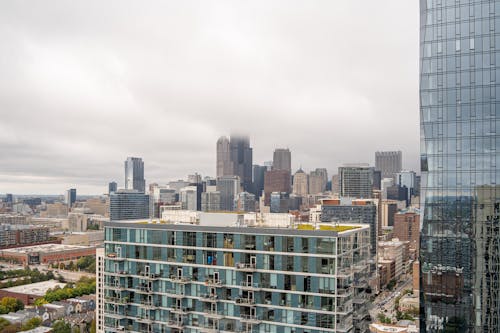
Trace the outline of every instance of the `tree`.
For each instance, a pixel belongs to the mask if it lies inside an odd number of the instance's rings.
[[[21,326],[22,331],[31,330],[41,325],[42,321],[42,319],[38,317],[34,317],[30,319],[27,322]]]
[[[70,324],[62,320],[57,320],[52,327],[53,331],[53,333],[71,333],[71,328]]]
[[[16,311],[24,309],[24,304],[19,300],[15,298],[11,297],[3,297],[0,301],[0,314],[5,314],[11,312],[16,312]]]
[[[96,321],[94,318],[91,323],[90,333],[96,333]]]
[[[3,332],[3,329],[11,324],[9,321],[4,318],[0,317],[0,332]]]

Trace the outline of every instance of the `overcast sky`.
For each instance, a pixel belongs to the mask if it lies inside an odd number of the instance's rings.
[[[123,163],[127,156],[138,156],[144,159],[146,182],[164,183],[197,172],[203,175],[215,176],[215,146],[218,136],[243,131],[250,136],[255,164],[270,160],[275,147],[289,147],[292,152],[292,169],[302,168],[307,171],[319,167],[327,167],[331,176],[342,163],[364,162],[373,164],[376,150],[403,150],[403,167],[416,170],[418,166],[419,142],[418,93],[418,2],[414,0],[354,1],[128,1],[0,1],[0,193],[28,194],[33,193],[59,194],[69,187],[77,187],[79,195],[105,193],[109,181],[116,180],[121,187],[124,182]]]

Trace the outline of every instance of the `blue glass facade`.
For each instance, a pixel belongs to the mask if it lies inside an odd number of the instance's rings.
[[[193,225],[162,225],[116,222],[105,226],[104,323],[106,332],[130,331],[135,332],[273,332],[282,333],[301,332],[342,332],[367,331],[367,298],[370,238],[368,226],[356,227],[341,233],[319,230],[288,230],[257,228],[204,227]]]
[[[499,250],[498,213],[500,174],[499,170],[500,164],[500,138],[497,132],[500,127],[500,15],[500,1],[420,0],[420,90],[421,158],[423,210],[424,214],[421,233],[421,327],[422,331],[497,332],[499,325]]]

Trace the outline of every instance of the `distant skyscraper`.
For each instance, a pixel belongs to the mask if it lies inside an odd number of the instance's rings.
[[[421,250],[420,254],[421,280],[421,329],[430,332],[498,332],[500,325],[500,232],[499,228],[500,210],[500,47],[500,3],[496,1],[428,1],[420,0],[420,93],[421,163],[422,178],[421,191],[423,217],[421,225]]]
[[[302,196],[306,196],[309,192],[308,193],[309,187],[309,177],[302,169],[298,169],[294,175],[293,180],[293,193]]]
[[[411,200],[411,196],[414,195],[414,191],[416,179],[416,173],[413,171],[401,171],[401,172],[397,174],[397,184],[401,187],[406,187],[408,192],[407,196],[409,203]]]
[[[108,184],[108,194],[113,193],[111,192],[116,192],[117,190],[117,183],[113,181]]]
[[[13,195],[9,193],[7,193],[5,198],[5,202],[8,203],[12,204],[13,202]]]
[[[196,173],[194,174],[188,175],[188,182],[192,184],[198,184],[202,183],[202,178],[200,174]]]
[[[150,217],[149,204],[149,196],[136,190],[119,190],[110,194],[110,221],[121,220],[146,219]]]
[[[216,188],[219,193],[220,191],[220,209],[226,211],[232,211],[234,208],[234,200],[237,195],[240,191],[240,180],[238,176],[225,176],[223,177],[217,177],[217,183]]]
[[[314,171],[311,171],[309,177],[309,193],[312,194],[317,194],[326,191],[326,187],[328,180],[328,178],[326,169],[322,168],[318,168]]]
[[[265,201],[265,205],[269,206],[270,202],[270,196],[272,192],[284,192],[289,193],[291,189],[291,183],[290,179],[291,179],[290,173],[286,170],[273,170],[269,171],[266,171],[265,176],[264,183]]]
[[[260,198],[261,195],[264,188],[264,177],[266,170],[267,172],[267,167],[265,166],[257,165],[253,165],[253,192],[256,197],[256,198]]]
[[[252,162],[253,154],[252,149],[250,146],[249,138],[245,136],[236,136],[232,135],[230,139],[230,156],[232,164],[233,170],[233,174],[239,177],[244,190],[247,191],[252,191]]]
[[[374,169],[367,164],[352,164],[339,167],[340,196],[359,198],[371,198],[373,195],[373,173]]]
[[[287,170],[291,175],[291,153],[289,149],[279,148],[274,151],[273,158],[273,168],[276,170]]]
[[[216,165],[216,176],[219,177],[231,175],[233,174],[233,168],[230,155],[230,142],[228,138],[223,136],[217,140],[216,149],[217,158]]]
[[[197,187],[195,186],[188,186],[181,189],[180,190],[180,201],[182,205],[182,209],[187,210],[191,210],[195,211],[199,209],[197,209],[198,204],[197,195]],[[200,208],[201,206],[201,201],[200,203]]]
[[[132,157],[128,157],[124,163],[125,167],[125,189],[132,190],[136,190],[145,194],[144,164],[141,158]]]
[[[396,174],[402,170],[402,151],[377,151],[375,154],[375,169],[380,170],[382,174],[380,178],[391,178],[396,179]]]
[[[65,198],[65,203],[67,204],[68,208],[71,208],[76,201],[76,189],[70,189],[66,191]]]

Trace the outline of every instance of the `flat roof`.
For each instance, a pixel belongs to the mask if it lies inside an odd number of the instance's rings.
[[[370,228],[369,224],[345,223],[336,224],[328,223],[309,224],[313,227],[299,227],[302,225],[307,225],[307,223],[297,223],[293,226],[281,227],[262,225],[247,225],[243,224],[239,226],[213,226],[201,225],[186,223],[163,223],[158,220],[153,220],[154,222],[146,220],[126,220],[109,222],[104,224],[105,227],[112,227],[141,229],[141,228],[158,230],[187,231],[222,232],[229,233],[252,234],[286,235],[295,236],[311,236],[315,237],[319,236],[332,237],[342,236],[349,233],[362,231]]]
[[[82,246],[73,245],[55,244],[44,244],[40,245],[31,246],[6,249],[2,250],[2,252],[6,253],[27,254],[37,252],[44,252],[42,253],[51,252],[57,252],[73,250],[88,249],[94,247]]]
[[[50,280],[46,281],[25,285],[2,289],[11,292],[18,293],[29,294],[37,296],[44,296],[48,289],[52,289],[58,285],[61,289],[67,284],[58,282],[57,280]]]

